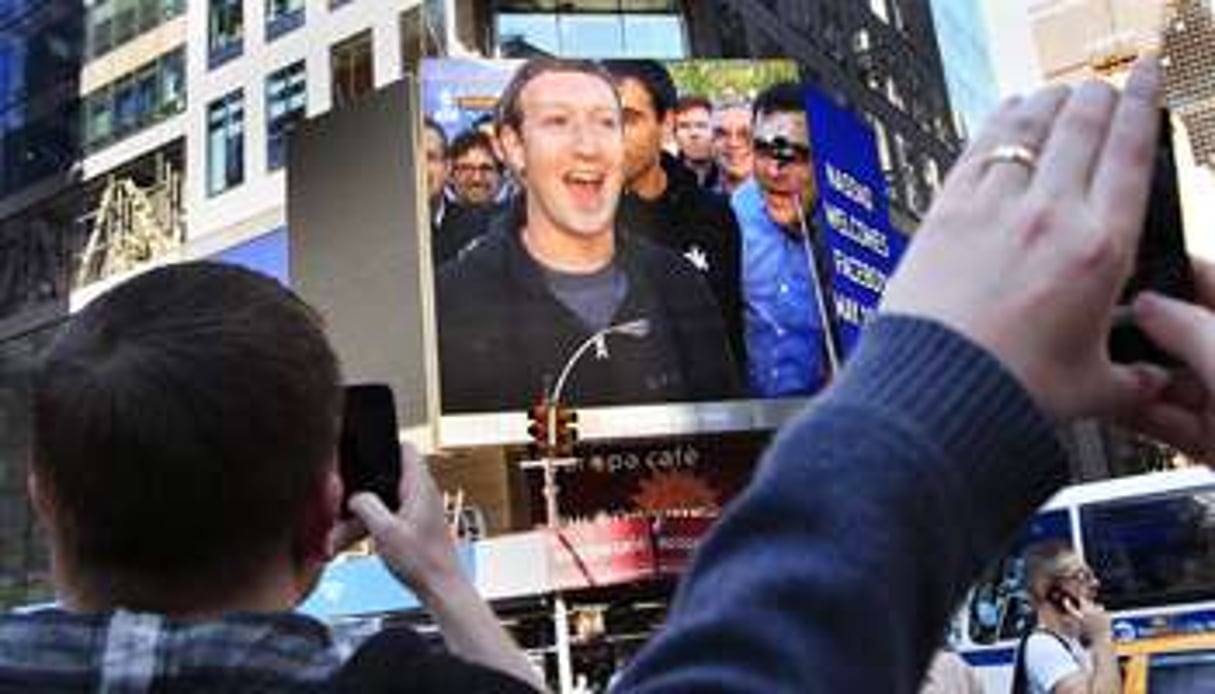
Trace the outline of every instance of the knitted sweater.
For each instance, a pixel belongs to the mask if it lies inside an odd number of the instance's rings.
[[[939,324],[906,317],[882,316],[869,325],[859,348],[834,384],[775,439],[748,489],[731,505],[701,548],[675,599],[666,626],[628,666],[616,691],[853,692],[915,692],[939,642],[949,615],[968,587],[1042,502],[1066,480],[1066,458],[1052,427],[1020,385],[991,355]]]

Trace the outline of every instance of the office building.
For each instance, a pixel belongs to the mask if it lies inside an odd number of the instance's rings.
[[[964,140],[975,136],[985,119],[998,105],[999,93],[988,42],[987,20],[979,0],[933,0],[932,5],[933,17],[942,57],[947,85],[959,132]]]

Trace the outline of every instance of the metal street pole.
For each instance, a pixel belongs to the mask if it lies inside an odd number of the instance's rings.
[[[619,334],[642,339],[649,334],[649,321],[644,318],[606,327],[586,338],[566,361],[552,390],[546,400],[546,445],[542,460],[544,475],[544,490],[546,513],[546,525],[554,541],[559,540],[560,520],[556,475],[557,415],[563,389],[575,365],[592,346],[606,339],[609,334]],[[554,643],[556,650],[558,670],[558,694],[570,694],[573,689],[572,651],[570,647],[568,607],[561,589],[554,589]],[[602,344],[599,352],[606,353],[606,345]]]

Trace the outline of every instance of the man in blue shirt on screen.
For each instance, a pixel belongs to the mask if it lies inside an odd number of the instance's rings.
[[[742,270],[749,388],[757,398],[811,394],[823,385],[829,372],[816,280],[811,267],[811,245],[805,237],[816,193],[802,91],[797,84],[779,83],[762,92],[754,103],[754,176],[733,193],[731,202],[742,233]]]

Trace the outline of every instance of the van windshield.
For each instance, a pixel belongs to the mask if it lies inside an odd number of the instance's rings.
[[[1107,608],[1117,610],[1215,599],[1215,487],[1148,499],[1095,503],[1080,507],[1081,528],[1086,558],[1102,582],[1100,599]]]

